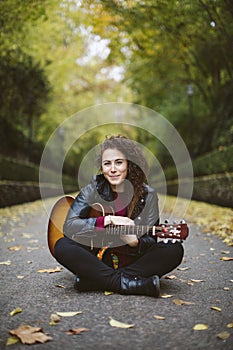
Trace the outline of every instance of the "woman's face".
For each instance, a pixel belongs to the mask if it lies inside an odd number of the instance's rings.
[[[125,179],[127,175],[127,161],[125,158],[124,154],[117,149],[108,149],[103,152],[102,157],[102,171],[105,178],[107,179],[111,186],[113,190],[119,190],[117,191],[123,190],[123,184]]]

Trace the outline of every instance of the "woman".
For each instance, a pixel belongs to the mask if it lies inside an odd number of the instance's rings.
[[[106,243],[105,233],[107,228],[118,227],[133,229],[134,225],[153,226],[159,223],[158,197],[154,189],[146,184],[146,177],[147,163],[140,149],[136,143],[123,136],[111,136],[102,143],[98,163],[102,173],[95,176],[92,182],[83,188],[73,202],[66,219],[64,226],[64,238],[60,238],[55,245],[54,254],[57,261],[76,275],[75,288],[80,291],[97,290],[105,290],[125,294],[145,295],[158,297],[160,292],[159,278],[177,267],[181,262],[183,255],[183,248],[180,242],[166,244],[162,242],[157,243],[155,236],[148,234],[137,235],[121,233],[113,243],[103,247],[100,243],[104,238]],[[104,208],[108,203],[114,211],[110,215],[102,215],[96,216],[92,215],[94,203],[98,203]],[[108,236],[107,240],[112,239]]]

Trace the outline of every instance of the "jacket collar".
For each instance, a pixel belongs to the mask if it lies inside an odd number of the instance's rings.
[[[113,192],[109,183],[105,178],[103,174],[99,174],[94,177],[94,181],[96,186],[96,188],[100,196],[105,200],[109,201],[113,201],[114,199],[114,192]]]

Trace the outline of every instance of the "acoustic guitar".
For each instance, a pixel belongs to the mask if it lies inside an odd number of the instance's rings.
[[[176,240],[183,241],[188,237],[189,229],[186,223],[182,220],[179,224],[174,224],[164,223],[156,226],[128,225],[109,225],[104,228],[105,237],[116,236],[131,234],[137,235],[138,238],[145,234],[150,234],[153,236],[159,237],[161,239],[166,243],[171,239],[174,243]],[[53,207],[50,216],[48,226],[48,246],[51,253],[54,257],[54,247],[56,243],[60,238],[64,237],[63,230],[63,226],[68,212],[73,202],[74,198],[70,196],[64,196],[57,201]],[[111,207],[109,208],[105,208],[99,203],[95,203],[91,209],[89,217],[95,217],[109,215],[114,215],[114,211]],[[94,231],[92,235],[99,235],[98,231]]]

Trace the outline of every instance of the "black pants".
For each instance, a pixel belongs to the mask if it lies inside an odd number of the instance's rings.
[[[182,244],[178,242],[174,243],[169,242],[167,243],[160,242],[153,245],[142,255],[138,256],[138,260],[129,265],[115,270],[106,260],[100,261],[93,252],[89,248],[78,243],[66,237],[65,237],[58,240],[55,245],[54,252],[55,257],[58,262],[80,278],[86,285],[89,290],[106,290],[116,292],[120,291],[120,281],[121,273],[134,277],[138,276],[143,277],[148,277],[153,275],[157,275],[160,277],[168,273],[178,266],[181,263],[184,253]]]

